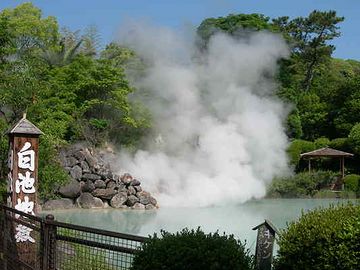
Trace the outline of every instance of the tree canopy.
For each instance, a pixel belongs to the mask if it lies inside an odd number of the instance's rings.
[[[63,145],[81,140],[85,140],[94,145],[100,145],[109,141],[115,142],[119,145],[136,146],[151,125],[151,117],[145,107],[141,104],[131,102],[128,96],[140,93],[129,82],[125,70],[131,65],[137,73],[131,76],[141,76],[145,66],[135,52],[117,43],[109,43],[101,50],[99,44],[100,37],[95,26],[90,26],[82,31],[73,32],[66,28],[60,28],[56,18],[51,16],[44,17],[41,10],[30,3],[23,3],[14,8],[0,11],[0,131],[4,131],[27,111],[29,119],[46,133],[41,141],[40,150],[41,157],[40,172],[43,184],[42,192],[51,195],[57,183],[52,183],[54,173],[58,182],[65,181],[66,177],[57,160],[57,149]],[[313,11],[306,17],[291,18],[287,17],[271,18],[263,14],[231,14],[225,17],[204,19],[197,29],[199,51],[206,50],[211,36],[218,32],[227,33],[239,39],[245,38],[257,31],[273,32],[283,36],[288,43],[291,50],[290,58],[279,61],[279,71],[274,79],[278,82],[277,96],[293,107],[285,124],[289,139],[295,143],[296,151],[300,151],[302,146],[309,144],[296,142],[308,140],[310,144],[326,136],[328,142],[335,145],[342,150],[358,152],[360,148],[358,137],[360,105],[360,61],[336,59],[331,56],[335,48],[331,41],[340,36],[339,24],[345,19],[338,16],[335,11]],[[1,136],[0,145],[1,164],[0,177],[5,178],[5,163],[7,152],[7,138]],[[359,171],[355,166],[350,166],[349,170]],[[299,170],[298,161],[293,161]]]

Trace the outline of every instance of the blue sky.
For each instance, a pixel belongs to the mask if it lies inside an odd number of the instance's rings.
[[[360,0],[303,0],[299,1],[283,0],[101,0],[36,0],[31,2],[42,9],[45,16],[51,15],[57,17],[61,26],[66,26],[73,30],[83,29],[90,25],[96,25],[102,38],[103,45],[116,38],[116,34],[124,20],[130,19],[150,21],[158,25],[177,28],[187,25],[197,26],[204,18],[225,16],[231,13],[262,13],[272,18],[286,15],[291,17],[306,16],[314,9],[323,10],[336,10],[339,16],[345,16],[345,22],[341,23],[342,36],[336,39],[333,43],[337,48],[333,56],[340,58],[360,60]],[[13,0],[0,0],[0,9],[14,6],[27,1]]]

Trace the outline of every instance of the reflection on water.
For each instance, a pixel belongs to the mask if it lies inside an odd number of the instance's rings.
[[[147,236],[164,229],[171,232],[175,232],[185,227],[192,228],[196,228],[200,226],[205,232],[212,232],[217,231],[235,235],[239,239],[247,241],[247,246],[253,250],[255,244],[256,232],[251,229],[268,218],[278,228],[284,228],[287,222],[295,220],[300,216],[302,210],[306,211],[313,208],[321,206],[325,207],[331,204],[346,203],[348,200],[320,199],[265,199],[261,200],[251,201],[244,204],[229,206],[198,208],[161,208],[157,210],[126,210],[108,209],[86,210],[82,209],[58,211],[51,212],[55,215],[56,220],[69,223],[125,233]]]

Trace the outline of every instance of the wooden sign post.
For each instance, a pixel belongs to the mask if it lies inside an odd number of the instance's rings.
[[[23,118],[7,132],[9,139],[9,151],[8,164],[9,168],[8,181],[8,192],[7,205],[28,214],[37,215],[39,207],[38,200],[38,155],[39,137],[42,133],[36,126],[26,119],[26,113]],[[16,241],[18,257],[23,261],[32,264],[36,257],[36,238],[32,229],[21,224],[15,222],[14,233],[14,240]],[[15,215],[15,218],[20,218],[19,215]]]
[[[258,230],[256,249],[255,255],[256,261],[256,270],[271,270],[274,243],[275,239],[275,234],[278,232],[274,225],[269,221],[265,219],[265,222],[253,228],[253,230]]]

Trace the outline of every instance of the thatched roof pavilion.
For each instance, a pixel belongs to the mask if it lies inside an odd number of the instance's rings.
[[[300,154],[300,157],[303,158],[308,159],[309,163],[309,173],[311,170],[311,159],[314,158],[328,157],[329,158],[340,158],[340,167],[341,177],[344,178],[345,170],[344,161],[345,157],[350,157],[354,156],[353,154],[342,151],[341,151],[327,147],[319,149],[309,152]]]

